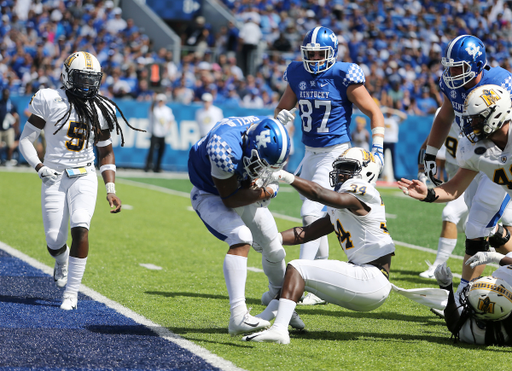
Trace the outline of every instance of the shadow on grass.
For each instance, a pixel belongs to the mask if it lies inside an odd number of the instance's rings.
[[[216,299],[225,300],[229,302],[229,297],[226,295],[218,295],[205,293],[189,292],[170,292],[150,291],[146,291],[145,294],[152,295],[157,295],[168,298],[181,297],[203,298],[208,299]],[[246,304],[251,305],[261,305],[261,300],[252,298],[246,298]]]

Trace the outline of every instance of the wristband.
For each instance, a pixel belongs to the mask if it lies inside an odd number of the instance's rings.
[[[384,135],[385,133],[385,128],[383,127],[376,127],[371,130],[372,134],[372,136],[376,135],[377,134]]]
[[[114,164],[105,164],[100,167],[100,173],[102,173],[107,170],[111,170],[115,172],[116,172],[116,165]]]
[[[105,147],[112,143],[111,139],[110,138],[104,141],[99,141],[96,143],[96,147]]]
[[[107,194],[111,193],[112,194],[116,194],[115,188],[115,184],[111,182],[109,182],[105,184],[106,188]]]
[[[281,171],[280,177],[280,181],[281,180],[286,183],[289,184],[293,183],[295,179],[295,176],[291,173],[285,171]]]
[[[433,188],[429,188],[431,189],[428,189],[427,196],[423,199],[419,201],[427,202],[431,203],[435,201],[440,197],[438,196],[437,196]]]
[[[434,155],[432,156],[437,156],[439,149],[429,145],[427,145],[425,152],[427,154]]]

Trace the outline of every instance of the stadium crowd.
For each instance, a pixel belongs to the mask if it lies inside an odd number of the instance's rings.
[[[182,38],[183,52],[178,64],[174,64],[172,52],[165,49],[155,50],[149,37],[140,31],[133,19],[123,19],[122,10],[111,0],[3,0],[1,4],[0,39],[0,86],[10,90],[11,96],[32,94],[42,87],[58,86],[62,62],[72,51],[83,50],[97,55],[105,75],[101,93],[107,97],[151,100],[155,89],[167,95],[168,100],[182,103],[199,102],[204,93],[213,94],[215,104],[238,105],[254,108],[274,108],[286,85],[282,78],[287,65],[291,60],[300,60],[300,45],[306,32],[318,24],[328,27],[339,36],[339,60],[358,63],[366,74],[366,88],[382,105],[396,108],[413,115],[431,115],[442,101],[437,82],[442,72],[441,55],[448,42],[459,34],[473,34],[486,44],[490,65],[511,69],[512,27],[512,3],[501,0],[494,2],[465,0],[445,1],[359,1],[355,2],[315,0],[222,0],[236,16],[237,24],[229,23],[216,34],[202,16],[196,17],[195,22],[179,32]],[[242,50],[254,52],[250,61],[246,61]],[[155,79],[154,65],[163,67]],[[253,48],[243,48],[252,43]],[[247,26],[252,32],[243,31]]]

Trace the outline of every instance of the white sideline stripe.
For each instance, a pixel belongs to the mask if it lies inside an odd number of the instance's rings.
[[[174,343],[203,359],[212,366],[228,371],[246,371],[243,369],[239,368],[232,363],[189,341],[183,338],[169,330],[157,324],[138,314],[114,301],[87,287],[82,284],[80,291],[94,300],[104,304],[121,314],[148,328],[164,339]],[[48,266],[0,241],[0,249],[38,269],[51,276],[53,275],[53,268]]]

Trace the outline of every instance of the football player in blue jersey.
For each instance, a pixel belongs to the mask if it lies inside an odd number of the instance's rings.
[[[464,108],[464,101],[471,91],[485,84],[494,84],[512,92],[512,73],[500,67],[490,67],[487,63],[485,47],[482,41],[473,35],[461,35],[452,40],[448,45],[444,56],[441,61],[445,69],[439,83],[440,89],[444,94],[445,98],[440,110],[434,120],[427,144],[424,160],[425,173],[436,186],[442,183],[437,177],[436,156],[447,136],[454,120],[462,130],[462,116]],[[512,226],[512,216],[510,198],[499,184],[494,183],[482,173],[478,174],[465,192],[464,199],[469,209],[469,213],[465,228],[466,240],[466,248],[464,261],[479,251],[487,251],[490,245],[494,247],[501,247],[510,239],[510,232],[496,223],[501,218],[505,226]],[[458,288],[456,298],[469,281],[481,275],[485,266],[479,266],[475,269],[464,264],[463,269],[461,283]]]
[[[277,183],[265,185],[265,179],[273,172],[282,168],[288,157],[290,149],[290,140],[286,130],[278,121],[267,117],[248,116],[226,118],[217,123],[211,131],[191,148],[188,161],[188,173],[193,186],[191,193],[192,206],[207,228],[214,236],[228,244],[229,248],[224,261],[223,269],[230,302],[231,316],[228,329],[231,335],[256,331],[271,325],[268,321],[251,316],[248,311],[245,301],[245,284],[247,276],[247,258],[251,246],[262,255],[263,269],[269,280],[269,292],[272,297],[277,295],[282,285],[285,272],[285,251],[278,237],[278,230],[274,219],[267,207],[269,200],[277,195],[279,187]]]
[[[294,107],[298,104],[302,125],[302,141],[306,147],[305,155],[297,171],[303,179],[311,180],[326,188],[330,187],[328,180],[332,162],[351,146],[350,124],[354,105],[370,118],[372,131],[372,150],[382,169],[383,165],[383,150],[384,118],[378,106],[364,86],[365,78],[363,71],[356,63],[337,62],[338,48],[338,40],[336,34],[326,27],[316,27],[307,33],[301,46],[302,62],[290,62],[283,78],[288,85],[275,110],[275,116],[284,125],[294,119]],[[328,247],[327,236],[301,245],[300,259],[328,259]],[[304,227],[325,215],[324,205],[301,196],[303,201],[301,212]],[[303,300],[303,304],[322,303],[309,295]]]

